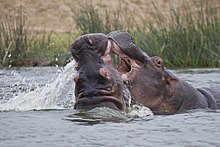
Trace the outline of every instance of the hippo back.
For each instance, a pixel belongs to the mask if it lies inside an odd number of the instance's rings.
[[[213,87],[209,87],[209,88],[207,87],[197,88],[198,91],[204,95],[208,103],[208,107],[212,109],[220,109],[220,86],[217,86]]]

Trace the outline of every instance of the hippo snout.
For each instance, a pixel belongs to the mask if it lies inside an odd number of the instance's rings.
[[[86,34],[77,38],[71,45],[70,50],[72,54],[78,65],[76,69],[78,73],[74,79],[75,83],[75,97],[76,101],[75,105],[75,109],[80,109],[89,110],[98,107],[106,107],[122,111],[125,111],[126,106],[124,101],[123,92],[124,85],[123,81],[120,76],[120,74],[113,66],[106,63],[105,60],[109,55],[108,40],[107,36],[103,34],[99,34],[95,33],[96,34]]]
[[[102,65],[95,63],[89,62],[88,64],[84,64],[80,70],[79,69],[78,75],[74,78],[75,84],[76,82],[75,91],[75,99],[76,97],[75,109],[79,109],[88,110],[98,107],[106,107],[111,108],[117,110],[124,111],[125,109],[123,98],[122,86],[120,85],[124,82],[118,83],[118,82],[107,67],[107,66]]]

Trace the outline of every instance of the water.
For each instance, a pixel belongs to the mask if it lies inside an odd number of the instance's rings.
[[[73,95],[74,85],[73,78],[76,73],[74,69],[74,63],[73,61],[67,65],[65,69],[51,68],[26,68],[20,69],[16,72],[14,69],[10,70],[3,70],[0,75],[3,75],[1,82],[2,84],[1,89],[3,105],[0,105],[0,110],[9,111],[9,110],[24,111],[35,109],[39,110],[44,109],[57,109],[65,107],[64,105],[68,105],[74,99]]]
[[[71,63],[64,68],[48,67],[31,68],[33,67],[23,68],[9,68],[0,70],[0,111],[0,145],[1,147],[50,146],[62,146],[66,147],[71,146],[87,147],[110,146],[114,147],[121,146],[131,147],[136,146],[202,146],[220,146],[219,135],[220,137],[220,111],[206,110],[201,110],[191,111],[182,114],[168,115],[150,115],[150,111],[145,107],[139,107],[130,114],[126,114],[106,108],[100,108],[87,112],[79,112],[73,109],[74,99],[73,92],[74,90],[73,77],[75,73],[74,68],[74,63]],[[189,69],[185,70],[171,70],[175,75],[197,87],[220,85],[220,69]]]

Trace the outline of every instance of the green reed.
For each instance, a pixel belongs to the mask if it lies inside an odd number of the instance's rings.
[[[1,11],[2,16],[0,20],[0,67],[3,66],[35,66],[39,65],[64,64],[68,61],[59,60],[59,59],[67,56],[67,50],[66,46],[60,46],[56,44],[59,44],[55,42],[52,36],[53,32],[46,32],[45,29],[40,30],[36,30],[32,27],[24,13],[22,7],[19,7],[16,11],[11,14],[7,14]]]
[[[144,28],[147,29],[143,32],[142,30],[134,33],[137,44],[149,54],[161,56],[164,60],[167,66],[172,67],[220,67],[220,40],[219,42],[220,34],[220,18],[219,14],[220,10],[218,8],[216,4],[211,6],[208,2],[202,1],[197,5],[197,9],[193,11],[189,5],[183,4],[181,8],[176,9],[172,9],[169,14],[169,22],[167,19],[162,13],[158,13],[159,10],[156,8],[154,9],[158,12],[154,12],[156,20],[154,21],[157,23],[145,23]]]
[[[108,33],[115,30],[122,30],[127,31],[131,30],[134,26],[133,18],[129,15],[127,15],[129,11],[127,7],[122,7],[121,1],[118,2],[118,4],[114,10],[105,8],[99,8],[95,7],[92,1],[81,1],[77,7],[76,6],[72,4],[68,4],[73,14],[73,19],[76,24],[77,27],[80,34],[95,33],[99,32],[100,33]]]
[[[9,62],[13,62],[23,58],[26,58],[26,54],[28,50],[27,33],[27,28],[25,19],[23,14],[22,13],[22,8],[20,8],[16,14],[14,15],[16,16],[10,15],[8,15],[4,13],[2,13],[2,18],[0,22],[0,49],[1,47],[0,54],[1,64],[6,65],[4,64],[9,64]],[[8,61],[7,59],[9,58],[14,59],[14,61],[12,60]]]
[[[111,31],[119,29],[123,31],[127,31],[131,33],[138,45],[150,55],[157,55],[163,58],[167,66],[172,67],[220,67],[220,15],[219,17],[220,12],[218,8],[219,0],[216,1],[211,1],[212,5],[208,2],[204,1],[200,1],[197,3],[191,3],[191,5],[183,3],[181,7],[171,9],[168,16],[163,13],[155,4],[151,14],[153,16],[154,20],[149,20],[148,16],[142,18],[138,23],[134,21],[138,15],[133,15],[119,1],[118,8],[110,12],[109,9],[98,9],[93,6],[91,2],[81,5],[75,9],[72,8],[74,14],[74,19],[79,29],[82,34],[97,32],[107,33]],[[142,10],[146,12],[150,10]],[[213,2],[217,4],[213,4]]]
[[[151,12],[150,13],[153,19],[149,19],[149,15],[140,15],[132,10],[126,5],[126,1],[120,0],[114,9],[107,7],[100,8],[92,3],[92,1],[80,1],[77,6],[71,4],[68,4],[73,15],[73,24],[76,24],[77,30],[63,34],[51,32],[46,32],[44,29],[36,31],[25,16],[21,6],[13,15],[2,13],[0,21],[0,66],[37,65],[55,65],[53,64],[65,65],[71,55],[68,51],[69,46],[76,36],[83,34],[100,32],[103,33],[108,33],[115,30],[128,31],[132,36],[138,46],[151,56],[157,55],[162,57],[165,62],[165,66],[172,67],[220,67],[220,11],[218,7],[220,4],[220,0],[203,1],[203,0],[190,3],[190,5],[183,2],[180,7],[171,9],[167,15],[159,9],[155,3],[153,10],[141,8],[139,9],[143,11],[143,14]]]

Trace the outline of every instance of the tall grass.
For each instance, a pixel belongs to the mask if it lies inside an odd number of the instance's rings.
[[[155,8],[156,19],[154,24],[152,23],[148,23],[144,26],[148,30],[136,32],[135,39],[141,48],[145,49],[145,51],[151,55],[157,55],[161,56],[169,67],[220,67],[220,40],[219,42],[220,34],[220,11],[217,4],[214,6],[209,4],[208,2],[201,1],[198,6],[196,10],[184,3],[180,8],[176,9],[172,9],[169,14],[170,21],[166,20],[162,13],[158,13],[159,10]]]
[[[20,59],[26,58],[26,55],[29,48],[28,49],[27,35],[28,31],[26,30],[28,29],[26,23],[24,15],[22,13],[22,6],[15,15],[15,16],[4,14],[6,13],[2,13],[3,16],[1,21],[0,22],[0,49],[1,47],[0,54],[1,60],[2,58],[1,64],[5,65],[11,63],[13,64],[13,62],[17,61]],[[10,58],[11,60],[9,61],[8,59]]]
[[[127,6],[122,6],[121,1],[119,1],[117,6],[113,9],[102,9],[95,7],[92,1],[81,1],[79,6],[78,7],[74,6],[76,5],[68,4],[70,8],[73,13],[73,19],[76,24],[77,27],[80,34],[94,33],[98,32],[103,33],[108,33],[114,30],[122,30],[127,31],[132,30],[135,25],[134,24],[133,17],[127,14],[129,10]]]
[[[5,13],[1,12],[2,16],[0,20],[0,66],[26,66],[33,65],[31,66],[43,65],[60,64],[64,64],[68,61],[59,60],[61,56],[65,56],[66,60],[67,53],[67,49],[62,45],[62,49],[58,48],[57,43],[55,43],[53,37],[52,38],[53,32],[47,32],[43,29],[39,31],[34,30],[25,15],[22,7],[19,7],[14,13],[10,14]]]
[[[95,5],[92,1],[86,1],[78,0],[78,5],[70,2],[68,5],[73,15],[73,24],[76,24],[77,28],[74,33],[70,32],[66,34],[59,34],[52,32],[47,32],[43,29],[39,31],[36,31],[29,22],[21,7],[12,15],[1,12],[0,27],[0,66],[12,66],[35,65],[55,65],[53,64],[65,65],[70,55],[68,52],[69,45],[75,37],[82,34],[99,32],[104,33],[108,33],[115,30],[128,31],[134,39],[137,45],[145,51],[151,56],[156,55],[160,56],[164,59],[166,66],[171,67],[220,67],[220,8],[219,10],[220,0],[198,1],[187,3],[182,2],[182,5],[176,8],[174,7],[166,14],[158,7],[156,3],[153,3],[154,7],[150,10],[149,7],[141,7],[142,3],[132,3],[135,8],[131,9],[128,5],[127,1],[123,0],[118,1],[118,4],[111,8],[111,6],[104,7]],[[141,14],[135,12],[135,10],[142,11]]]
[[[220,34],[220,11],[218,7],[220,5],[220,1],[218,0],[212,3],[205,1],[200,1],[197,3],[193,3],[188,4],[182,3],[181,7],[171,9],[168,16],[164,15],[164,14],[155,3],[151,13],[154,19],[150,21],[147,15],[143,17],[139,23],[134,22],[138,16],[126,11],[129,9],[123,9],[121,4],[119,1],[118,7],[113,12],[108,9],[98,9],[93,6],[91,1],[77,8],[71,7],[74,14],[74,20],[82,34],[87,33],[99,32],[106,33],[118,29],[130,32],[138,45],[150,55],[157,55],[162,57],[168,67],[220,67],[220,40],[219,42]],[[142,10],[146,12],[150,10]]]

